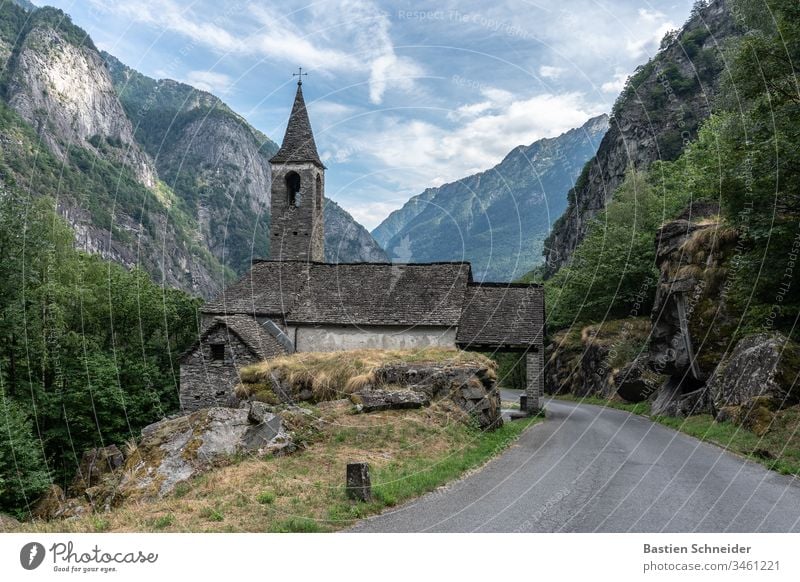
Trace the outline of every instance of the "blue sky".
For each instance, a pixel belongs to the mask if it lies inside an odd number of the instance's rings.
[[[561,133],[610,108],[629,74],[656,51],[661,37],[687,20],[692,1],[640,2],[627,0],[495,1],[378,2],[367,0],[291,2],[184,0],[50,0],[44,3],[59,7],[90,33],[97,45],[148,76],[181,80],[215,93],[276,142],[281,142],[295,87],[291,74],[300,65],[310,74],[304,80],[304,91],[320,152],[327,166],[326,192],[370,229],[412,196],[427,188],[494,166],[515,146]]]

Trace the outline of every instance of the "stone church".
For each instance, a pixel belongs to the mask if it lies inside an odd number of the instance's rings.
[[[281,148],[270,161],[272,174],[271,195],[270,259],[254,260],[251,270],[201,309],[204,329],[198,340],[180,359],[180,404],[184,411],[230,403],[241,367],[280,355],[296,352],[344,350],[366,348],[417,348],[435,345],[485,351],[518,351],[526,354],[528,385],[521,409],[531,412],[538,409],[542,386],[544,307],[542,287],[533,284],[481,283],[473,281],[470,263],[462,262],[416,264],[388,263],[325,263],[323,213],[325,167],[319,157],[299,80],[296,95]]]

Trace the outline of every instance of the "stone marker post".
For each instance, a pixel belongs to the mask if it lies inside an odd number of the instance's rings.
[[[543,352],[539,350],[526,352],[526,385],[525,394],[521,396],[520,407],[521,411],[531,414],[535,414],[541,411],[541,401],[543,378]]]
[[[367,463],[360,462],[356,463],[348,463],[346,473],[346,491],[348,498],[365,502],[371,500],[371,484],[369,472],[369,466]]]

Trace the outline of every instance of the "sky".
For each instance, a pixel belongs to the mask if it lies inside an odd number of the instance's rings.
[[[231,0],[36,0],[62,9],[91,35],[97,46],[148,76],[183,81],[215,94],[280,145],[296,87],[292,74],[301,65],[305,73],[303,88],[320,155],[326,165],[326,193],[370,230],[411,197],[424,190],[492,167],[516,146],[560,134],[601,113],[609,112],[628,75],[657,51],[662,36],[687,20],[693,1],[573,0],[551,1],[471,0],[418,2],[355,0],[309,2]]]

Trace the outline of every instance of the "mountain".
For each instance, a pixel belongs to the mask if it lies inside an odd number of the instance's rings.
[[[45,7],[31,12],[7,2],[0,13],[0,64],[2,68],[0,110],[0,176],[6,185],[16,185],[35,195],[50,196],[76,233],[78,246],[129,267],[140,264],[156,281],[207,297],[217,294],[224,281],[249,268],[251,258],[268,256],[270,171],[269,160],[278,146],[213,95],[177,81],[149,79],[108,54],[98,52],[88,35],[59,10]],[[383,254],[378,246],[348,214],[333,206],[326,215],[328,245],[340,249],[339,260],[360,261]]]
[[[591,220],[604,208],[614,191],[622,184],[627,168],[644,169],[657,160],[674,160],[680,155],[685,144],[695,138],[700,123],[708,117],[717,94],[724,63],[719,54],[720,47],[729,39],[738,35],[734,19],[730,17],[726,0],[714,0],[706,4],[698,2],[688,21],[677,34],[670,34],[665,37],[658,53],[646,64],[638,68],[615,103],[607,132],[599,146],[597,153],[586,166],[569,196],[569,207],[555,224],[545,244],[545,275],[549,277],[568,261],[578,244],[584,237]]]
[[[325,261],[333,263],[364,262],[388,262],[389,260],[386,254],[366,228],[355,221],[351,215],[332,200],[326,199],[324,207],[325,239]]]
[[[159,180],[152,160],[134,139],[134,129],[118,99],[109,74],[90,38],[58,9],[42,8],[29,13],[14,4],[5,3],[0,14],[0,38],[5,56],[0,86],[0,179],[7,187],[50,198],[74,230],[79,247],[129,267],[140,265],[157,281],[205,296],[215,291],[224,275],[225,267],[199,243],[197,227],[181,199]]]
[[[471,261],[476,279],[513,281],[541,260],[542,245],[553,220],[563,212],[567,204],[565,193],[570,189],[584,164],[596,152],[597,146],[607,128],[608,118],[603,114],[590,120],[583,126],[569,131],[558,137],[539,140],[528,146],[517,146],[499,164],[488,170],[436,188],[431,188],[412,198],[400,209],[392,213],[371,233],[391,257],[402,261],[417,262],[456,260]]]

